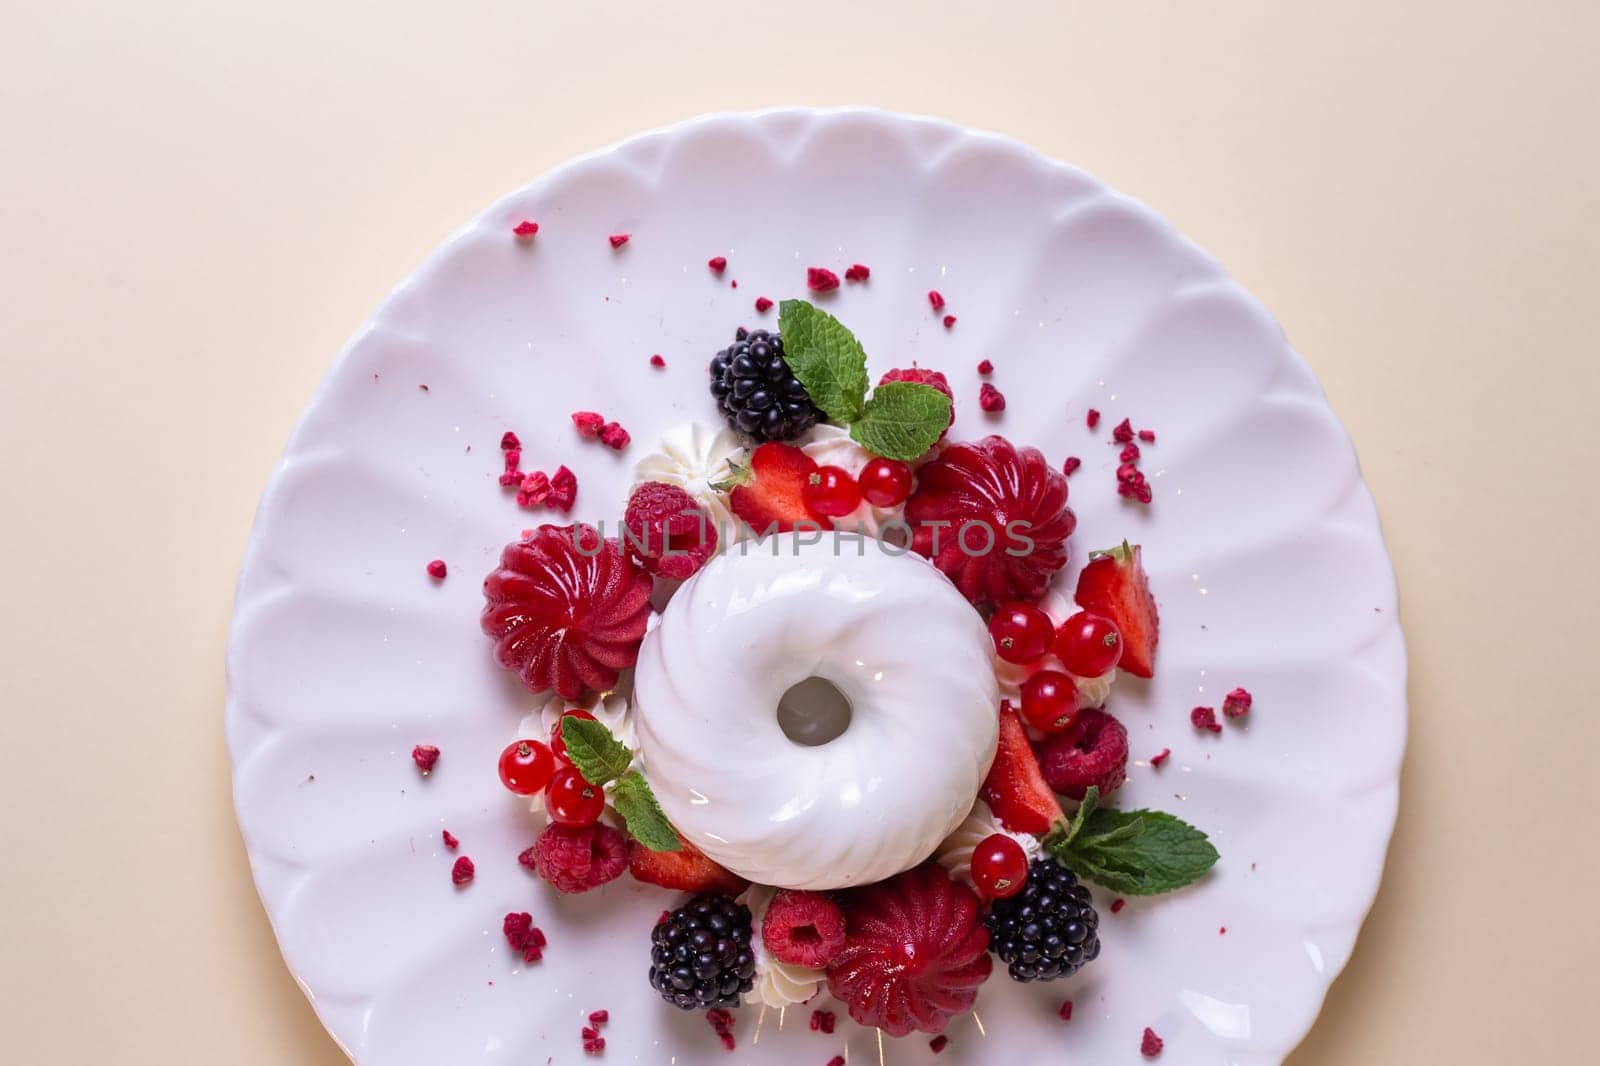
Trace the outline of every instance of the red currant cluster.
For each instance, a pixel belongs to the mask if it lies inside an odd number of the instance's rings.
[[[821,466],[809,474],[803,486],[802,493],[807,508],[819,516],[834,518],[846,516],[856,510],[863,500],[876,507],[892,507],[903,503],[911,493],[913,472],[905,462],[879,457],[871,460],[863,467],[858,479],[839,466]]]
[[[988,624],[1000,659],[1019,665],[1036,664],[1052,651],[1069,672],[1047,668],[1036,670],[1021,686],[1021,714],[1028,724],[1046,733],[1060,732],[1070,726],[1078,714],[1078,695],[1074,677],[1091,678],[1103,675],[1118,665],[1122,655],[1121,635],[1116,625],[1105,617],[1085,611],[1076,612],[1057,628],[1048,614],[1035,604],[1011,603],[998,608]]]
[[[506,788],[517,795],[532,796],[544,791],[546,809],[552,821],[561,825],[577,827],[590,825],[597,821],[606,806],[603,788],[589,783],[569,761],[561,734],[561,721],[569,717],[593,720],[595,715],[581,709],[568,709],[551,729],[549,743],[533,739],[519,739],[506,747],[499,758],[499,775]]]

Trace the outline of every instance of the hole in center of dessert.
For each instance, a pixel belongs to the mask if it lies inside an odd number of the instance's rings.
[[[832,682],[820,677],[810,677],[790,687],[780,699],[777,711],[779,725],[787,738],[801,746],[818,746],[828,743],[842,735],[850,726],[852,710],[849,700]]]

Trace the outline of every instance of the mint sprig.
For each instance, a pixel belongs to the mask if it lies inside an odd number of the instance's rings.
[[[834,423],[849,426],[852,438],[873,454],[906,462],[919,458],[937,441],[950,422],[950,398],[930,385],[914,382],[892,382],[879,386],[869,397],[865,350],[851,331],[830,314],[803,300],[785,300],[780,303],[779,330],[783,339],[784,361],[806,390],[813,403]]]
[[[560,721],[561,736],[570,762],[590,785],[601,787],[616,781],[610,801],[626,824],[630,835],[652,851],[675,852],[681,850],[681,841],[662,811],[646,779],[636,770],[630,769],[633,753],[614,737],[604,724],[596,720],[565,716]]]
[[[569,715],[560,720],[562,738],[570,762],[589,783],[596,786],[602,786],[622,776],[631,765],[632,755],[628,748],[615,739],[607,727],[600,721]]]
[[[1045,840],[1045,847],[1056,859],[1083,879],[1127,895],[1154,895],[1184,887],[1202,878],[1220,858],[1205,834],[1172,815],[1154,810],[1121,811],[1099,806],[1099,789],[1091,787],[1078,811],[1064,828]]]
[[[667,819],[645,778],[637,770],[630,770],[618,779],[612,798],[615,807],[626,823],[630,834],[645,847],[657,852],[675,852],[681,850],[681,843],[677,834]]]

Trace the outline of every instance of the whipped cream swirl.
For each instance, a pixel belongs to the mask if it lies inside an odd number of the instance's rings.
[[[636,463],[633,470],[634,485],[650,481],[667,483],[683,489],[705,510],[721,536],[731,543],[739,539],[738,522],[729,508],[727,495],[712,486],[731,477],[730,460],[739,459],[745,451],[744,444],[731,429],[692,422],[668,429],[655,446]]]

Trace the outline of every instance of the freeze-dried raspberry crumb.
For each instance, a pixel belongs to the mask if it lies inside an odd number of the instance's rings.
[[[596,412],[588,411],[578,411],[572,413],[570,417],[579,434],[586,439],[594,439],[598,438],[606,422],[603,416]]]
[[[1215,708],[1201,706],[1197,706],[1190,712],[1190,719],[1193,726],[1197,729],[1220,734],[1222,730],[1217,718]]]
[[[416,745],[412,751],[411,756],[414,762],[424,775],[431,773],[440,757],[440,749],[434,745]]]
[[[986,358],[981,361],[977,366],[977,371],[979,375],[986,376],[990,375],[994,369],[992,361]]]
[[[527,239],[536,235],[539,231],[539,225],[536,221],[530,220],[523,220],[516,225],[512,231],[517,238],[522,239]]]
[[[590,1013],[588,1019],[592,1025],[598,1026],[607,1023],[609,1019],[609,1012],[605,1009],[600,1009]]]
[[[942,319],[943,327],[950,330],[957,321],[957,316],[953,315],[947,315]]]
[[[599,1055],[603,1053],[607,1044],[603,1037],[596,1037],[596,1038],[584,1041],[582,1047],[587,1054],[594,1055]]]
[[[871,272],[869,267],[863,264],[856,263],[850,266],[846,271],[844,275],[845,280],[852,282],[860,282],[868,280]]]
[[[727,263],[727,258],[723,256],[716,256],[709,259],[707,264],[709,269],[713,272],[720,275],[726,269]]]
[[[1116,469],[1116,477],[1119,482],[1127,483],[1137,481],[1142,476],[1136,465],[1130,462],[1124,462]]]
[[[1071,476],[1081,465],[1081,459],[1075,456],[1070,456],[1064,461],[1063,468],[1063,472],[1065,476]]]
[[[827,1062],[826,1066],[845,1066],[846,1062],[845,1058],[841,1055],[836,1055]]]
[[[840,284],[840,278],[833,272],[825,268],[815,267],[808,267],[807,272],[807,286],[809,290],[820,293],[836,290]]]
[[[649,362],[652,367],[660,369],[666,367],[666,362],[663,356],[659,354],[651,354]]]
[[[736,1045],[732,1030],[733,1024],[733,1016],[727,1010],[720,1008],[714,1008],[706,1012],[706,1018],[719,1038],[725,1049],[731,1051],[735,1049]]]
[[[1091,408],[1087,411],[1086,420],[1087,427],[1092,430],[1096,428],[1100,421],[1101,415],[1099,411]]]
[[[984,382],[981,387],[979,400],[980,408],[984,411],[990,413],[997,413],[1005,410],[1006,402],[1004,395],[990,383]]]
[[[469,884],[475,877],[475,866],[472,860],[466,856],[460,856],[452,866],[451,877],[452,883],[458,887]]]
[[[426,569],[430,577],[436,580],[443,580],[447,575],[448,571],[447,564],[441,559],[434,559],[428,563]]]
[[[1157,768],[1164,764],[1170,757],[1171,753],[1170,748],[1163,748],[1161,751],[1154,755],[1148,760],[1151,767]]]
[[[930,290],[927,294],[928,301],[933,310],[938,311],[943,309],[945,305],[945,299],[939,291],[935,290]]]
[[[737,279],[732,279],[730,282],[730,287],[734,289],[738,289],[738,283]]]
[[[1110,913],[1117,914],[1121,912],[1126,905],[1126,900],[1121,897],[1114,899],[1110,906]]]
[[[1122,477],[1122,468],[1119,468],[1119,477],[1118,494],[1123,497],[1135,499],[1144,504],[1149,504],[1153,497],[1153,491],[1144,474],[1136,469],[1132,469],[1126,477]]]
[[[578,487],[576,475],[563,464],[549,479],[549,492],[547,501],[550,506],[565,513],[569,512],[575,503]]]
[[[1249,713],[1253,704],[1253,697],[1248,691],[1241,687],[1233,690],[1225,697],[1222,709],[1226,718],[1233,719],[1243,717]]]
[[[1125,444],[1131,442],[1134,438],[1134,432],[1132,428],[1130,419],[1126,418],[1113,429],[1113,440],[1117,443]]]
[[[1071,1020],[1073,1011],[1073,1001],[1070,999],[1063,1001],[1058,1011],[1058,1016],[1062,1021],[1067,1022]]]
[[[508,430],[503,435],[501,439],[500,446],[502,451],[510,451],[521,448],[521,443],[519,437],[515,432]]]
[[[451,851],[455,851],[459,846],[459,839],[452,833],[446,829],[441,833],[442,842],[445,848]]]
[[[1227,927],[1223,926],[1219,928],[1219,935],[1225,935],[1227,932]]]
[[[586,1026],[581,1029],[581,1034],[585,1040],[593,1040],[598,1038],[599,1034],[598,1030],[590,1026]]]
[[[1143,1032],[1140,1050],[1142,1055],[1147,1058],[1154,1058],[1160,1055],[1165,1042],[1150,1028],[1146,1027]]]
[[[602,443],[614,450],[621,450],[627,447],[631,440],[631,436],[626,429],[617,422],[613,421],[605,424],[600,431],[599,436]]]
[[[551,496],[551,482],[549,476],[539,470],[525,474],[516,494],[516,502],[520,507],[531,509],[543,504]]]
[[[1123,448],[1119,454],[1119,460],[1124,463],[1128,463],[1136,461],[1141,457],[1141,452],[1136,444],[1130,443]]]
[[[941,1053],[949,1043],[949,1038],[942,1034],[930,1040],[929,1046],[932,1053],[937,1054]]]
[[[504,448],[503,455],[504,469],[508,472],[516,472],[519,470],[522,457],[522,451],[520,447]]]
[[[525,965],[542,960],[542,950],[547,944],[545,934],[533,924],[531,915],[525,912],[512,912],[505,915],[502,926],[502,932],[509,946],[516,952],[520,952]]]
[[[809,1027],[812,1031],[819,1031],[825,1034],[833,1034],[836,1022],[835,1012],[819,1009],[814,1009],[810,1018]]]
[[[617,249],[628,243],[632,236],[627,233],[617,233],[609,235],[608,240],[612,249]]]
[[[1154,431],[1147,429],[1140,429],[1137,435],[1139,440],[1148,443],[1156,443],[1156,437]]]
[[[506,471],[499,476],[499,482],[502,487],[507,487],[520,486],[524,476],[522,472],[518,469],[512,469]]]
[[[773,300],[762,295],[755,300],[754,306],[757,313],[764,313],[770,309],[773,305]]]

